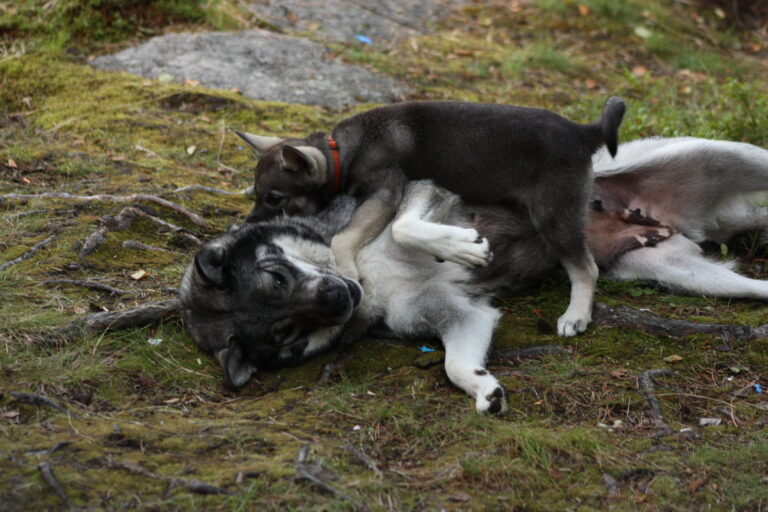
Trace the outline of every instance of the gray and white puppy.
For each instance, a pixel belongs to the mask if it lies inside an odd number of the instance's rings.
[[[358,279],[354,256],[383,230],[395,213],[407,181],[428,179],[473,204],[502,206],[516,215],[526,215],[551,252],[557,254],[571,281],[571,302],[558,321],[558,334],[569,337],[584,331],[591,320],[592,303],[598,271],[586,244],[583,230],[591,180],[591,156],[604,144],[612,155],[617,151],[617,131],[626,108],[623,101],[613,96],[606,102],[601,119],[589,125],[575,123],[545,109],[460,102],[407,102],[373,109],[339,122],[330,135],[318,132],[303,139],[282,139],[237,132],[261,157],[255,169],[254,191],[257,199],[248,221],[264,220],[278,214],[305,215],[321,210],[336,193],[350,194],[362,202],[345,229],[332,239],[332,248],[343,275]],[[487,249],[488,241],[480,237],[476,242]],[[490,254],[477,264],[487,264]]]

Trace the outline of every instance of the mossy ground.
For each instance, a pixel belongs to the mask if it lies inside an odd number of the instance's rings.
[[[764,510],[768,505],[768,401],[750,385],[768,386],[768,345],[764,340],[720,350],[723,341],[705,335],[674,341],[633,331],[593,327],[583,336],[564,341],[546,332],[567,303],[567,280],[554,276],[528,295],[507,300],[489,366],[509,390],[510,413],[501,419],[477,416],[469,399],[450,385],[439,363],[430,366],[414,344],[361,341],[342,378],[319,390],[311,389],[330,353],[299,367],[261,376],[238,394],[224,389],[218,365],[195,349],[178,321],[148,328],[88,335],[67,343],[40,343],[40,333],[89,311],[112,310],[169,297],[193,251],[177,234],[140,219],[127,230],[109,233],[105,244],[84,259],[77,256],[83,241],[107,214],[116,215],[124,205],[98,201],[14,200],[0,202],[0,259],[8,262],[53,233],[58,237],[33,257],[0,272],[0,500],[5,510],[57,509],[62,502],[39,474],[38,463],[49,460],[72,505],[102,509],[203,510],[351,510],[355,504],[295,480],[294,460],[301,444],[312,443],[312,457],[336,477],[331,486],[375,510]],[[100,17],[99,2],[86,2],[80,13],[46,25],[46,2],[26,1],[0,11],[0,193],[156,194],[203,214],[212,227],[200,229],[183,216],[148,202],[138,206],[205,239],[241,219],[250,205],[245,197],[173,192],[179,187],[196,183],[238,192],[250,184],[250,156],[229,128],[292,136],[327,127],[354,111],[252,101],[233,93],[95,71],[87,66],[87,55],[149,35],[176,21],[191,29],[259,25],[259,20],[244,15],[237,2],[211,2],[195,10],[177,2],[151,2],[154,18],[126,16],[120,20]],[[436,33],[384,47],[334,45],[338,56],[410,80],[420,98],[464,99],[545,106],[584,122],[596,117],[606,96],[617,93],[630,103],[621,137],[693,135],[768,144],[767,44],[765,30],[741,31],[712,9],[652,0],[538,2],[476,2],[443,23]],[[642,284],[601,281],[598,301],[649,309],[664,316],[719,322],[767,324],[763,302],[676,297]],[[659,438],[650,424],[645,400],[636,390],[637,374],[655,368],[673,368],[675,375],[661,380],[658,393],[666,420],[677,433]],[[157,479],[110,468],[109,461],[132,462],[162,476],[194,478],[236,493],[231,496],[200,496]],[[730,245],[729,252],[743,257],[742,271],[765,278],[765,249],[758,238]],[[522,360],[505,358],[501,349],[566,343],[574,355]],[[83,419],[13,401],[12,391],[40,393],[65,405]],[[117,297],[71,285],[41,285],[47,279],[89,279],[131,292]],[[124,240],[136,240],[171,252],[125,250]],[[367,454],[382,472],[377,475],[348,450],[348,445]],[[720,417],[720,426],[698,428],[701,417]],[[618,482],[617,494],[606,485],[606,473]],[[148,275],[137,282],[129,276],[142,268]],[[56,16],[76,3],[58,2]]]

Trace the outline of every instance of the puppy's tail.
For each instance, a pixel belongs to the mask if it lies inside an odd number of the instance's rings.
[[[602,137],[601,142],[605,144],[611,156],[615,156],[617,151],[618,143],[618,130],[621,124],[626,108],[625,102],[621,98],[613,96],[606,101],[601,118],[591,125],[600,129]]]

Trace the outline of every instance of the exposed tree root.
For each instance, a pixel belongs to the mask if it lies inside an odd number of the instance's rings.
[[[185,216],[196,225],[203,228],[210,228],[210,224],[204,219],[198,215],[182,206],[157,196],[146,194],[134,194],[126,196],[119,196],[107,194],[100,194],[87,196],[81,195],[75,195],[64,192],[50,192],[38,194],[25,194],[11,193],[0,196],[7,200],[17,199],[30,200],[51,198],[54,199],[63,199],[83,201],[99,201],[119,203],[127,203],[143,201],[153,203],[181,214]]]
[[[665,423],[660,403],[655,392],[655,380],[657,377],[674,375],[673,371],[666,369],[656,369],[643,372],[638,378],[638,391],[647,401],[649,405],[648,414],[655,428],[660,430],[664,433],[670,433],[674,431]]]
[[[768,324],[757,327],[735,324],[696,323],[661,317],[629,307],[611,307],[596,302],[593,313],[593,323],[600,326],[638,329],[653,335],[680,338],[694,334],[710,334],[738,341],[749,341],[768,337]]]
[[[492,355],[493,358],[516,359],[521,359],[539,357],[550,355],[569,355],[573,353],[571,350],[564,346],[551,344],[544,344],[546,345],[541,345],[516,349],[493,350]]]
[[[0,271],[4,270],[9,267],[16,264],[24,261],[28,259],[34,255],[37,251],[45,247],[58,237],[56,235],[52,235],[34,245],[28,250],[20,256],[14,259],[4,263],[0,265]]]
[[[170,477],[158,474],[150,471],[137,464],[121,461],[115,461],[111,459],[107,459],[106,464],[108,468],[124,470],[150,478],[169,482],[169,490],[178,487],[184,488],[190,492],[198,494],[215,495],[235,495],[236,493],[198,480],[179,477]]]
[[[381,478],[383,474],[377,463],[371,457],[366,454],[361,450],[354,447],[350,445],[344,445],[342,448],[346,451],[351,454],[366,467],[374,473],[377,477]]]
[[[90,333],[144,326],[154,324],[166,319],[177,315],[181,310],[181,301],[177,299],[168,299],[168,300],[151,303],[138,307],[119,311],[95,313],[78,319],[59,329],[59,333],[67,338],[74,337],[84,331]]]
[[[305,480],[310,482],[316,488],[321,491],[335,496],[349,502],[354,505],[356,509],[366,511],[371,510],[367,505],[357,502],[347,495],[338,490],[329,484],[322,475],[323,469],[318,463],[311,463],[307,462],[310,446],[308,443],[301,446],[297,455],[295,467],[298,475],[296,480]]]
[[[15,401],[41,407],[49,407],[68,415],[77,419],[83,419],[78,414],[73,412],[49,398],[38,394],[18,392],[12,391],[10,394]]]
[[[156,224],[173,232],[181,233],[193,243],[193,245],[199,246],[204,245],[196,236],[190,233],[185,229],[164,220],[151,215],[136,207],[129,206],[123,208],[116,216],[106,215],[100,219],[101,224],[97,230],[86,238],[79,254],[80,258],[84,258],[93,252],[103,244],[106,240],[107,234],[111,231],[122,231],[130,228],[134,220],[138,217],[146,219]]]
[[[117,289],[101,283],[84,280],[62,279],[52,279],[41,282],[44,285],[54,285],[69,284],[82,287],[96,291],[107,293],[111,295],[118,295],[133,294],[134,292],[130,290]]]
[[[60,499],[65,507],[70,507],[70,502],[63,488],[54,475],[49,462],[43,461],[38,466],[38,468],[44,481],[51,487]]]

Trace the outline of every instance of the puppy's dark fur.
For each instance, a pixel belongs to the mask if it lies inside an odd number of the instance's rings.
[[[589,319],[596,269],[585,243],[583,229],[591,179],[591,156],[604,144],[613,155],[617,145],[617,132],[626,106],[619,98],[609,98],[599,121],[585,125],[575,123],[547,110],[503,105],[454,102],[411,102],[382,107],[345,119],[334,128],[332,136],[338,144],[341,164],[341,188],[334,191],[335,170],[334,159],[325,133],[316,133],[304,139],[288,140],[238,133],[262,155],[255,171],[254,191],[257,199],[247,220],[260,221],[281,213],[307,215],[323,209],[336,192],[349,193],[362,202],[346,229],[337,235],[332,244],[340,269],[347,275],[357,279],[354,258],[360,248],[377,236],[393,216],[401,200],[405,184],[410,180],[429,179],[473,203],[504,206],[527,215],[549,249],[560,256],[574,287],[572,306],[565,315],[561,334],[571,335],[584,330]]]

